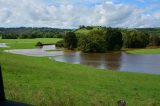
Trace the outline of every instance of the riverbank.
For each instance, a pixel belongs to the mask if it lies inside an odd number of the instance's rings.
[[[44,105],[53,106],[51,105],[60,106],[74,106],[72,105],[79,106],[99,106],[103,105],[108,106],[116,106],[116,102],[120,99],[126,100],[128,106],[151,106],[160,105],[160,82],[159,84],[160,79],[159,75],[155,75],[138,73],[121,72],[113,71],[105,71],[82,65],[77,65],[58,62],[49,60],[48,57],[35,57],[19,55],[8,53],[2,52],[3,49],[0,48],[0,63],[1,61],[3,71],[6,97],[11,100],[15,100],[35,105],[41,105],[46,106]],[[10,49],[17,49],[31,48],[35,45],[21,43],[21,45],[10,44]],[[48,44],[48,41],[43,42]]]
[[[126,51],[126,53],[137,54],[160,54],[160,48],[148,48],[144,49],[140,49],[130,50]]]

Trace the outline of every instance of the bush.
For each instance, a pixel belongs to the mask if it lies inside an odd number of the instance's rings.
[[[61,41],[56,42],[55,46],[58,47],[64,47],[64,40],[59,40]]]
[[[40,41],[38,42],[37,42],[36,46],[43,46],[43,45]]]

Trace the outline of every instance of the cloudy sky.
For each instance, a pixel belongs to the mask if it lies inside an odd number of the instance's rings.
[[[129,28],[138,27],[160,27],[160,0],[0,0],[0,27],[19,27],[23,26],[28,27],[45,27],[68,28],[75,28],[81,25],[99,25],[103,26],[120,27],[131,27]]]

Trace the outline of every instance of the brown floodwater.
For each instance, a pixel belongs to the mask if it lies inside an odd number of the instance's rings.
[[[56,45],[45,45],[47,46],[43,46],[42,48],[39,47],[31,49],[19,49],[5,50],[5,52],[10,52],[11,53],[23,55],[32,56],[42,57],[45,56],[54,56],[63,55],[63,51],[59,51],[62,49],[58,49],[54,46]]]
[[[50,59],[55,60],[61,62],[63,62],[75,64],[81,64],[91,66],[100,69],[107,69],[123,71],[136,72],[149,73],[156,74],[160,74],[160,54],[128,54],[124,52],[119,52],[101,53],[87,53],[68,51],[64,51],[60,49],[58,49],[53,45],[48,45],[41,48],[29,49],[19,49],[9,50],[5,50],[5,52],[9,52],[11,53],[24,55],[31,56],[49,56]]]
[[[90,53],[72,52],[65,52],[64,55],[51,58],[57,61],[69,63],[76,64],[82,64],[90,66],[101,69],[107,69],[123,71],[136,72],[150,73],[155,74],[160,74],[160,55],[158,54],[138,54],[128,54],[124,52],[119,52],[101,53]]]

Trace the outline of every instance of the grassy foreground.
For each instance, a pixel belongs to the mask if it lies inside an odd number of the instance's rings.
[[[153,48],[155,49],[141,49],[131,50],[127,51],[127,53],[138,54],[160,54],[160,48],[155,48],[157,49]]]
[[[123,99],[127,101],[127,106],[160,106],[160,75],[155,75],[136,73],[121,72],[111,71],[105,71],[85,66],[81,65],[76,65],[58,62],[49,60],[47,57],[35,57],[19,55],[7,53],[2,52],[3,49],[0,48],[0,61],[2,65],[3,72],[6,96],[9,99],[27,103],[39,106],[117,106],[116,102],[120,99]],[[24,43],[18,46],[14,46],[13,47],[11,43],[11,48],[24,48],[23,45],[26,47],[32,47],[33,45],[27,46]],[[49,42],[46,39],[45,43]]]

